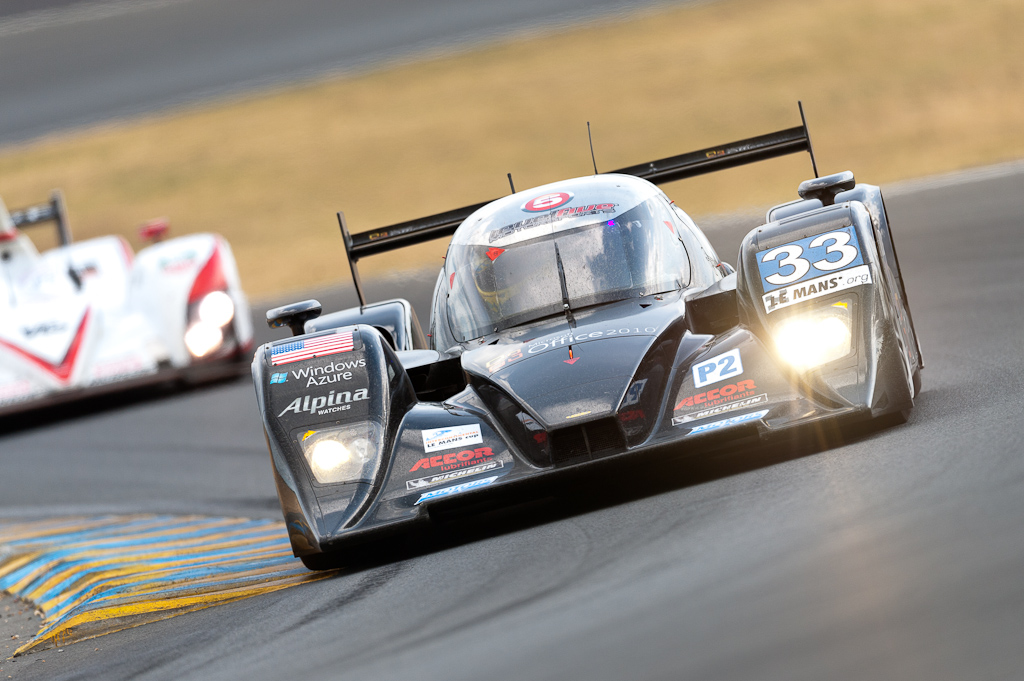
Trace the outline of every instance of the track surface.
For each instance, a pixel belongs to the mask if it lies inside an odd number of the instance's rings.
[[[338,70],[360,68],[388,59],[405,58],[427,49],[449,49],[526,29],[548,29],[602,14],[656,4],[655,0],[298,0],[5,0],[0,6],[0,146],[58,130],[311,77]]]
[[[19,679],[577,679],[1018,679],[1024,669],[1024,531],[1024,457],[1021,452],[1024,381],[1024,245],[1024,174],[892,196],[888,207],[926,360],[925,388],[908,424],[823,450],[812,446],[667,462],[661,466],[582,482],[579,498],[527,514],[524,521],[462,535],[380,565],[350,570],[332,579],[146,626],[0,665]],[[249,384],[240,382],[75,417],[0,436],[0,516],[21,517],[62,512],[175,511],[278,517],[269,464]],[[746,225],[713,233],[722,252],[732,254]]]

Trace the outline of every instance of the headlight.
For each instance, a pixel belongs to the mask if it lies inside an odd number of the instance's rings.
[[[223,291],[218,290],[205,295],[199,304],[197,312],[200,321],[218,327],[223,327],[233,319],[234,313],[234,304],[230,296]]]
[[[220,327],[199,320],[187,330],[184,337],[185,344],[191,354],[195,357],[199,358],[204,356],[219,346],[223,340],[223,334]]]
[[[381,438],[381,428],[376,422],[369,421],[339,427],[305,431],[298,436],[300,446],[314,476],[319,483],[336,483],[373,480],[380,462]]]
[[[804,370],[819,366],[849,354],[852,347],[852,316],[849,309],[850,302],[844,301],[784,320],[775,327],[772,332],[778,353],[787,362],[797,369]]]

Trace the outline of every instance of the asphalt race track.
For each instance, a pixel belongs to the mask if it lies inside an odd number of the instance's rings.
[[[0,146],[66,128],[154,111],[191,102],[300,80],[339,70],[363,68],[384,60],[407,58],[428,49],[450,50],[526,29],[550,29],[604,14],[657,4],[657,0],[319,0],[3,0],[0,11]]]
[[[588,679],[1018,679],[1024,669],[1024,464],[1021,417],[1024,412],[1024,172],[1017,172],[900,193],[889,198],[889,212],[925,357],[924,389],[908,424],[822,448],[813,437],[786,447],[672,461],[580,479],[574,489],[520,511],[445,530],[430,541],[327,579],[0,663],[16,679]],[[241,381],[157,399],[141,400],[27,425],[0,436],[0,516],[9,520],[78,513],[159,512],[280,518],[251,386]],[[712,234],[722,252],[733,254],[745,225]],[[379,295],[429,287],[381,283],[372,288]]]

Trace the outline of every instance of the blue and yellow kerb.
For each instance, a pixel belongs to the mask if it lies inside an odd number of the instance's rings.
[[[60,646],[186,613],[323,578],[331,573],[310,573],[292,555],[284,524],[278,521],[189,516],[139,515],[70,518],[14,523],[0,521],[0,589],[33,604],[44,613],[43,628],[14,654]]]

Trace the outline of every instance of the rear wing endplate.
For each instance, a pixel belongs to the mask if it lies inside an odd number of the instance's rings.
[[[805,151],[810,154],[815,178],[818,174],[806,122],[800,103],[801,125],[758,136],[623,168],[610,172],[636,176],[656,184],[661,184],[781,156]],[[490,202],[488,201],[414,220],[398,223],[373,231],[350,234],[343,213],[337,214],[347,256],[360,305],[365,306],[366,302],[357,268],[357,261],[361,258],[435,239],[451,236],[467,217]]]
[[[58,190],[52,190],[49,202],[9,212],[15,227],[22,228],[45,222],[54,221],[57,225],[59,239],[62,246],[70,244],[72,240],[62,193]]]

